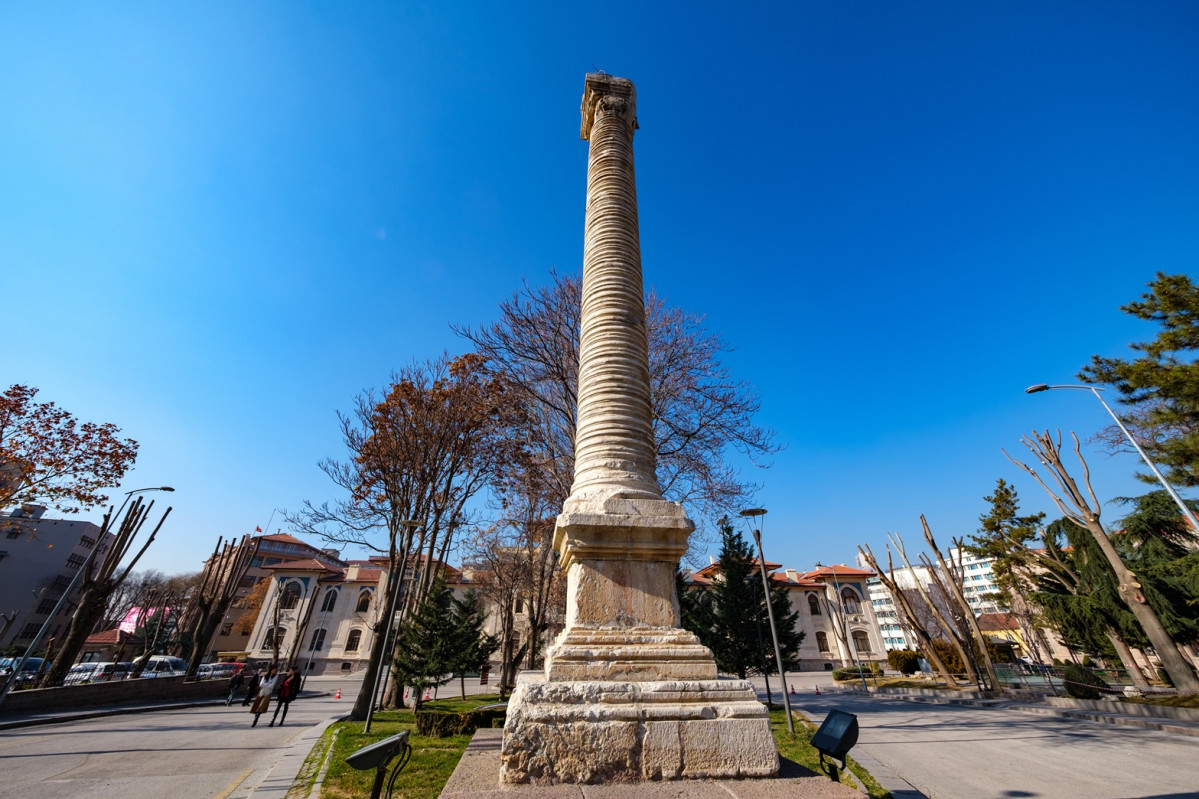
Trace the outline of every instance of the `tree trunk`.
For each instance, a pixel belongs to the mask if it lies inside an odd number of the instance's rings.
[[[91,633],[91,629],[104,612],[103,592],[95,589],[88,589],[81,594],[79,603],[66,634],[58,648],[58,653],[39,684],[44,687],[61,685],[74,662],[76,655],[82,650],[85,640]]]
[[[1120,660],[1128,673],[1131,680],[1136,687],[1142,689],[1149,689],[1149,684],[1131,650],[1121,636],[1109,629],[1105,634],[1115,649]]]
[[[1181,691],[1192,693],[1199,692],[1199,680],[1181,654],[1177,646],[1164,627],[1155,611],[1150,607],[1133,572],[1127,567],[1097,520],[1089,520],[1087,527],[1107,558],[1117,577],[1119,595],[1141,625],[1175,687]]]

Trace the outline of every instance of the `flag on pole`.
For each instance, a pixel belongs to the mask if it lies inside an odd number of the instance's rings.
[[[260,533],[262,532],[262,528],[260,526],[256,526],[256,532]]]

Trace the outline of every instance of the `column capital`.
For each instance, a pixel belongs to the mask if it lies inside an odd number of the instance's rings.
[[[582,121],[581,130],[581,139],[589,141],[592,125],[597,114],[612,114],[620,117],[630,124],[633,130],[637,130],[636,107],[636,92],[633,82],[629,79],[612,76],[602,72],[587,74],[581,108]]]

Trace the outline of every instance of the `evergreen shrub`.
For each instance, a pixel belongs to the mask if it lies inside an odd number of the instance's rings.
[[[906,650],[891,650],[888,654],[888,665],[894,670],[899,672],[905,676],[909,676],[919,670],[919,656],[915,651]]]
[[[1110,689],[1109,684],[1093,671],[1085,667],[1071,663],[1065,666],[1063,673],[1066,691],[1071,697],[1083,699],[1100,699],[1103,695],[1100,689]]]
[[[436,710],[420,710],[415,713],[416,732],[427,737],[450,737],[454,735],[472,734],[480,728],[502,727],[505,716],[505,709],[492,709],[463,712]]]

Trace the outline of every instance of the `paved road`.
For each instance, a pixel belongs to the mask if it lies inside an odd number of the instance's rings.
[[[264,715],[256,728],[249,727],[253,717],[238,702],[228,708],[223,705],[105,717],[52,725],[24,728],[0,733],[0,774],[4,775],[0,794],[25,799],[47,799],[74,796],[96,799],[132,799],[151,796],[173,799],[235,799],[248,796],[304,730],[350,709],[359,685],[340,678],[310,678],[308,690],[344,690],[340,701],[331,696],[299,699],[291,706],[285,726],[267,727],[270,718]]]
[[[1019,797],[1044,797],[1054,799],[1102,799],[1199,797],[1199,739],[1141,729],[1034,715],[1008,710],[939,705],[826,693],[819,697],[807,692],[792,703],[818,724],[832,707],[857,714],[861,730],[859,742],[850,755],[862,753],[880,763],[930,799],[979,799]]]

